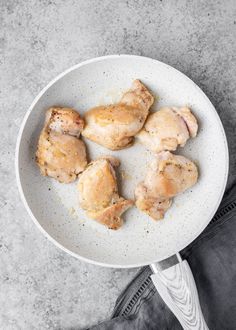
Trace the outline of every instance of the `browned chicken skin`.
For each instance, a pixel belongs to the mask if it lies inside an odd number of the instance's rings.
[[[106,147],[112,150],[118,150],[129,146],[132,144],[134,137],[141,129],[147,117],[150,108],[154,101],[153,97],[148,90],[139,80],[135,80],[132,85],[131,89],[124,94],[119,103],[112,105],[104,106],[100,106],[90,109],[85,115],[85,128],[82,133],[82,135],[93,141]]]
[[[101,158],[90,163],[85,171],[80,176],[78,185],[80,206],[86,211],[89,217],[96,220],[111,229],[117,229],[121,227],[123,223],[121,216],[123,212],[124,212],[134,204],[132,200],[125,200],[124,198],[119,196],[115,172],[114,167],[119,165],[119,161],[111,156],[107,158]]]
[[[83,141],[79,139],[82,128],[83,130],[84,123],[79,114],[75,110],[68,108],[54,107],[47,110],[46,115],[45,124],[39,138],[36,156],[36,160],[43,175],[52,177],[62,183],[68,183],[74,181],[79,173],[83,171],[87,165],[86,154],[86,149]]]
[[[156,220],[162,219],[166,211],[171,205],[171,198],[191,187],[197,182],[198,176],[198,171],[196,166],[193,162],[182,156],[175,155],[167,151],[159,153],[154,161],[150,164],[149,169],[143,182],[139,183],[135,190],[136,206],[141,210]]]

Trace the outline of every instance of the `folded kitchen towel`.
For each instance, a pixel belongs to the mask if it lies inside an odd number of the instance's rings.
[[[200,302],[204,316],[208,325],[211,330],[236,330],[236,184],[227,191],[217,212],[211,222],[201,235],[190,245],[181,252],[182,258],[187,260],[192,270],[198,290]],[[178,321],[165,304],[152,283],[150,276],[152,274],[151,270],[148,266],[141,269],[134,279],[126,288],[117,301],[111,319],[91,328],[94,330],[147,330],[165,330],[169,329],[173,330],[182,329]]]

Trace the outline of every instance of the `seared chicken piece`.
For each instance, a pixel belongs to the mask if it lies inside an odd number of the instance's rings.
[[[136,206],[141,210],[156,220],[162,219],[166,211],[171,205],[171,198],[191,187],[197,182],[198,176],[198,171],[196,166],[193,162],[182,156],[174,155],[167,151],[159,153],[154,161],[150,165],[144,181],[138,184],[135,190]]]
[[[117,229],[121,227],[123,223],[121,216],[123,212],[124,212],[134,204],[132,200],[126,200],[119,196],[115,172],[114,167],[119,165],[119,161],[112,157],[98,159],[90,163],[85,171],[80,176],[78,185],[80,206],[86,211],[89,217],[96,220],[111,229]]]
[[[158,111],[154,113],[150,114],[145,124],[143,129],[138,133],[137,138],[149,149],[155,152],[158,152],[166,150],[176,150],[179,145],[183,147],[188,139],[196,136],[198,128],[197,120],[191,112],[189,108],[185,107],[179,108],[174,107],[170,108],[164,107]]]
[[[80,116],[78,112],[73,109],[69,108],[56,107],[52,107],[47,110],[46,115],[46,119],[45,126],[46,126],[52,131],[59,132],[57,133],[67,134],[71,136],[74,136],[79,138],[82,131],[84,127],[84,122],[82,118]]]
[[[82,133],[82,135],[93,141],[106,147],[112,150],[118,150],[129,146],[132,144],[134,137],[141,129],[147,117],[150,108],[154,101],[153,97],[148,90],[139,80],[135,80],[132,85],[131,89],[124,94],[119,103],[112,105],[104,106],[100,106],[90,109],[85,115],[85,128]]]
[[[37,151],[36,154],[36,160],[40,168],[42,174],[46,176],[46,175],[54,178],[60,182],[67,183],[74,181],[79,173],[83,171],[87,165],[86,154],[86,149],[83,141],[79,139],[80,134],[83,128],[84,123],[79,114],[75,110],[68,108],[53,107],[47,110],[46,115],[45,124],[39,138]]]

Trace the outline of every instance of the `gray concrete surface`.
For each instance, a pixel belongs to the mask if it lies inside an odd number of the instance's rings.
[[[120,270],[104,269],[83,263],[58,250],[36,228],[25,211],[16,188],[14,169],[14,152],[17,134],[24,114],[35,96],[53,77],[72,65],[89,58],[108,54],[123,53],[144,55],[161,60],[184,72],[198,84],[212,100],[224,123],[230,144],[230,169],[229,186],[236,175],[236,143],[235,139],[236,121],[236,0],[222,1],[216,0],[200,1],[154,1],[83,0],[36,1],[0,0],[0,7],[0,134],[1,168],[0,193],[0,329],[82,329],[108,318],[117,296],[138,270]]]

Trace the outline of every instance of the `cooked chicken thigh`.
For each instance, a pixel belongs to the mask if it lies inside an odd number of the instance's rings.
[[[136,205],[139,209],[145,212],[156,220],[163,218],[166,211],[171,205],[171,198],[191,187],[197,182],[198,176],[198,171],[196,166],[193,162],[182,156],[175,155],[167,151],[159,153],[154,161],[150,165],[144,181],[140,183],[135,189]]]
[[[106,147],[112,150],[118,150],[129,146],[132,144],[134,137],[141,129],[147,117],[150,108],[154,101],[153,97],[148,90],[139,80],[135,80],[132,85],[131,89],[124,94],[119,103],[112,105],[94,107],[85,114],[85,120],[86,124],[84,129],[82,135],[93,141]]]
[[[132,200],[126,200],[119,196],[115,172],[114,167],[119,165],[119,161],[111,156],[107,158],[101,158],[90,163],[85,171],[80,176],[78,185],[80,206],[86,211],[89,217],[96,220],[111,229],[117,229],[121,227],[123,223],[121,216],[123,212],[124,212],[134,204]]]
[[[164,107],[158,111],[154,113],[150,114],[145,124],[143,129],[138,133],[137,138],[149,149],[155,152],[159,152],[165,150],[176,150],[179,145],[183,147],[188,139],[196,136],[198,128],[197,120],[191,112],[189,108],[185,107],[179,108],[174,107],[170,108]]]
[[[75,110],[68,108],[53,107],[47,110],[46,115],[45,124],[39,138],[37,151],[36,154],[36,160],[40,168],[42,174],[46,176],[46,175],[54,178],[60,182],[67,183],[74,181],[79,173],[84,170],[87,164],[86,155],[86,149],[84,143],[79,138],[82,128],[83,130],[84,123],[79,114]]]
[[[80,116],[78,112],[73,109],[69,108],[56,107],[52,107],[47,110],[46,115],[46,119],[45,126],[46,126],[52,131],[59,132],[57,133],[67,134],[71,136],[79,137],[84,127],[84,122],[82,118]]]

